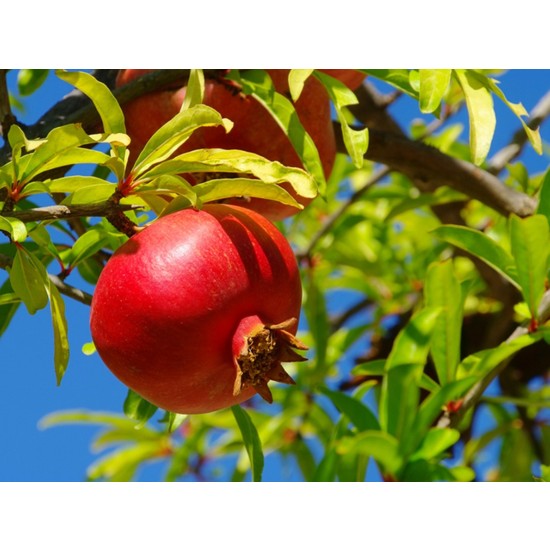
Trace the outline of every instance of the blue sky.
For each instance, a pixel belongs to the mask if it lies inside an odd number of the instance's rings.
[[[97,456],[90,451],[91,438],[99,431],[97,427],[77,426],[59,427],[43,430],[38,429],[39,419],[53,411],[72,409],[84,409],[120,412],[127,389],[114,378],[101,362],[97,355],[86,356],[80,351],[83,344],[91,340],[88,324],[89,307],[66,298],[66,313],[70,327],[71,361],[61,385],[56,386],[53,364],[52,332],[49,310],[45,309],[31,317],[22,306],[15,317],[10,327],[0,340],[1,361],[0,374],[0,387],[4,389],[0,412],[3,422],[3,449],[0,455],[0,481],[83,481],[86,469]],[[521,70],[508,72],[500,77],[501,87],[512,102],[522,102],[529,111],[545,92],[550,89],[550,71]],[[55,102],[70,90],[69,86],[51,75],[35,101],[25,103],[29,110],[19,118],[24,122],[32,123]],[[517,120],[499,100],[495,100],[497,115],[497,128],[492,151],[496,151],[506,143],[518,127]],[[539,157],[528,147],[522,159],[531,172],[542,171],[548,167],[548,156]],[[394,107],[395,116],[406,123],[414,116],[420,116],[416,103],[404,101]],[[266,477],[274,480],[286,477],[278,464],[270,464]],[[142,472],[140,480],[158,480],[160,471],[157,465]],[[542,126],[542,137],[550,141],[550,127]],[[16,73],[11,72],[11,82]],[[91,292],[89,286],[81,285]]]

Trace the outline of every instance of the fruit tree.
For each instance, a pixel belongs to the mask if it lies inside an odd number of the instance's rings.
[[[0,71],[0,232],[0,334],[5,338],[14,319],[50,310],[54,356],[37,367],[52,370],[52,387],[93,357],[95,369],[124,388],[124,395],[113,412],[57,408],[39,421],[51,434],[67,423],[98,426],[93,442],[102,450],[82,476],[90,480],[138,480],[149,464],[162,465],[162,480],[445,481],[550,481],[550,282],[550,176],[542,131],[550,110],[550,81],[530,113],[506,86],[506,72],[480,70],[257,69]],[[22,108],[39,101],[46,82],[56,81],[72,91],[50,102],[34,123],[22,123]],[[86,305],[89,330],[77,344],[72,335],[71,301]],[[503,137],[498,124],[504,116],[513,119],[516,132]],[[292,474],[281,474],[281,461]]]

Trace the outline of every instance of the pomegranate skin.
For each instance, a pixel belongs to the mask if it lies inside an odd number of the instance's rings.
[[[92,300],[90,325],[93,339],[100,357],[118,379],[152,403],[169,411],[183,413],[205,413],[243,402],[258,392],[264,397],[262,390],[252,386],[235,390],[238,372],[235,343],[246,342],[249,329],[254,333],[266,326],[274,326],[293,319],[286,335],[295,334],[301,305],[301,284],[297,264],[291,247],[276,227],[261,215],[237,206],[217,204],[205,206],[201,211],[190,209],[179,211],[159,219],[135,235],[115,252],[100,275]],[[289,382],[275,376],[270,379]]]

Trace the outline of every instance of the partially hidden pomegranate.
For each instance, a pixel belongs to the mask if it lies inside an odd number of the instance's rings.
[[[203,102],[234,122],[233,129],[227,134],[224,129],[213,127],[198,129],[177,152],[181,153],[201,148],[238,149],[258,154],[272,161],[278,161],[287,166],[303,168],[303,164],[287,136],[263,105],[252,97],[239,92],[230,82],[222,78],[206,80]],[[154,132],[179,112],[188,87],[184,86],[175,90],[161,90],[136,98],[123,106],[127,132],[132,140],[130,148],[130,163],[134,161]],[[329,96],[321,83],[314,78],[306,80],[302,93],[295,106],[299,119],[317,147],[325,176],[329,176],[334,163],[337,151]],[[229,202],[242,205],[257,211],[272,220],[280,220],[298,213],[298,209],[278,202],[255,198],[245,200],[237,198]],[[281,93],[288,95],[288,70],[267,70],[273,80],[275,89]],[[118,74],[116,85],[121,86],[150,71],[143,69],[125,69]],[[281,184],[301,205],[306,206],[312,199],[298,196],[290,185]]]
[[[221,204],[207,204],[203,210],[186,209],[162,217],[132,237],[112,255],[99,277],[91,305],[91,334],[100,357],[118,379],[152,403],[169,411],[183,413],[209,412],[243,402],[257,393],[270,403],[272,396],[267,383],[271,380],[292,384],[292,380],[280,363],[305,360],[297,351],[307,349],[295,336],[301,307],[301,285],[296,259],[288,242],[272,223],[257,213],[241,207]]]

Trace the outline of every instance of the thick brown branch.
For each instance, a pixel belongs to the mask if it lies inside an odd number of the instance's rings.
[[[505,185],[497,178],[488,172],[470,163],[449,156],[430,146],[393,133],[371,130],[369,134],[369,147],[365,157],[372,161],[381,163],[404,174],[417,184],[426,187],[421,191],[432,191],[441,186],[448,186],[482,202],[505,216],[513,214],[524,217],[534,213],[537,205],[534,199]],[[336,128],[339,151],[345,152],[341,130]]]

